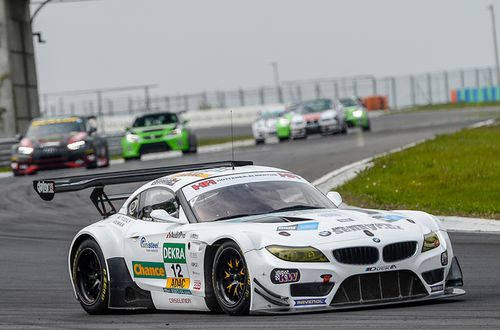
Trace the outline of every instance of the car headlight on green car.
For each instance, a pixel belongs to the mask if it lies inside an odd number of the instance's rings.
[[[294,247],[274,245],[266,246],[266,248],[269,252],[278,258],[285,261],[296,262],[329,262],[328,258],[319,250],[310,246],[302,247]]]
[[[430,251],[431,250],[440,246],[440,242],[437,233],[433,232],[429,232],[431,233],[424,235],[424,239],[422,248],[422,252]]]
[[[126,141],[131,143],[138,142],[139,140],[139,136],[135,134],[129,133],[127,134],[126,135]]]
[[[355,118],[359,118],[363,116],[363,110],[358,109],[358,110],[353,111],[352,114]]]
[[[182,133],[182,129],[181,128],[177,128],[172,130],[167,134],[170,135],[180,135]]]

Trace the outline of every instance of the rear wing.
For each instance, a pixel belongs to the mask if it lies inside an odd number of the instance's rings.
[[[103,188],[108,185],[123,184],[129,183],[150,181],[163,176],[179,173],[179,172],[204,170],[219,167],[237,167],[253,165],[253,161],[220,161],[195,164],[180,165],[152,168],[99,173],[90,174],[86,175],[51,178],[33,181],[33,186],[40,198],[46,201],[51,201],[57,193],[80,191],[87,188],[94,188],[91,194],[90,198],[102,216],[108,216],[117,212],[111,202],[113,200],[127,199],[129,195],[123,194],[108,197],[104,192]],[[105,204],[109,205],[110,209],[106,210]]]

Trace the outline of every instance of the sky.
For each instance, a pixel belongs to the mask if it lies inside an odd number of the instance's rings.
[[[366,74],[386,76],[464,68],[491,66],[494,62],[490,15],[486,5],[494,3],[500,21],[500,1],[465,0],[247,0],[96,0],[82,3],[48,4],[35,19],[33,30],[41,32],[47,43],[35,45],[40,93],[148,84],[157,84],[156,92],[170,94],[232,89],[273,85],[273,72],[269,61],[277,61],[281,81]]]

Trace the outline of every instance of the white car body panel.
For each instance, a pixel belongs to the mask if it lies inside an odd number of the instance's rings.
[[[253,222],[271,215],[253,216],[216,222],[189,223],[185,213],[181,210],[179,218],[186,223],[169,223],[138,220],[127,215],[128,206],[138,194],[152,187],[162,187],[177,192],[180,188],[188,201],[201,193],[236,183],[288,180],[310,184],[301,177],[280,169],[258,166],[246,166],[233,169],[224,168],[195,172],[186,172],[161,178],[145,184],[131,195],[116,214],[83,228],[75,237],[71,245],[69,261],[70,277],[72,266],[71,257],[76,247],[75,243],[84,235],[89,235],[98,243],[106,260],[116,257],[124,258],[129,274],[138,287],[151,293],[151,299],[156,309],[209,311],[205,298],[205,272],[210,272],[211,265],[204,265],[206,248],[223,239],[228,239],[237,243],[244,255],[251,278],[251,296],[250,313],[307,311],[328,308],[343,281],[350,276],[399,270],[410,270],[418,276],[428,294],[425,299],[446,296],[445,283],[454,255],[447,232],[443,229],[438,219],[424,212],[410,211],[384,211],[353,209],[327,209],[305,210],[272,214],[275,219],[284,216],[300,219],[296,222],[279,222],[263,223]],[[403,241],[417,241],[417,247],[414,255],[401,261],[386,263],[380,258],[376,263],[368,265],[350,265],[337,262],[331,252],[340,248],[367,246],[376,247],[382,256],[382,246]],[[270,245],[297,246],[311,246],[323,252],[330,262],[290,262],[279,259],[265,249]],[[334,286],[326,295],[317,297],[305,296],[291,296],[290,287],[293,283],[321,282],[324,274],[330,275]],[[301,280],[276,284],[271,281],[272,271],[298,269]],[[424,235],[435,231],[440,238],[440,245],[432,250],[421,253]],[[442,281],[428,285],[420,273],[440,268],[445,269]],[[265,289],[284,299],[278,299],[283,305],[273,304],[260,293]],[[154,267],[158,275],[141,275],[141,267]],[[441,262],[441,254],[447,250],[449,261],[445,266]],[[212,184],[199,185],[209,180]],[[108,281],[113,280],[108,273]]]

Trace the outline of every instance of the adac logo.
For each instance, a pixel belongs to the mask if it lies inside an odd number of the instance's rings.
[[[135,260],[132,264],[134,277],[137,278],[145,278],[162,279],[166,279],[166,275],[163,263],[151,262],[135,262]]]
[[[170,276],[167,280],[167,283],[166,288],[171,289],[175,288],[176,289],[188,289],[190,286],[190,278],[176,277],[170,278]]]
[[[159,242],[148,242],[145,237],[141,237],[140,242],[140,246],[143,248],[150,250],[158,250],[159,248]]]
[[[185,244],[179,243],[164,243],[163,246],[163,258],[165,263],[186,263]]]

